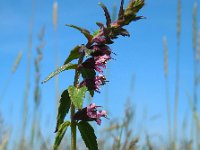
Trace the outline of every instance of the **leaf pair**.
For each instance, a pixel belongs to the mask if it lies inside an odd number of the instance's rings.
[[[56,135],[53,148],[55,150],[57,150],[59,146],[70,123],[69,121],[64,122],[64,119],[66,115],[69,111],[71,102],[72,101],[76,108],[81,109],[87,88],[85,86],[81,88],[77,88],[73,86],[69,86],[68,90],[66,90],[62,93],[60,101],[60,104],[58,109],[57,120],[56,128],[55,132],[57,132]],[[78,127],[82,137],[85,143],[89,150],[98,150],[98,148],[95,134],[93,129],[88,122],[82,121],[78,123]]]
[[[90,150],[98,150],[98,147],[97,138],[94,132],[94,130],[91,125],[88,122],[82,121],[78,123],[78,128],[81,134],[81,136],[85,143],[86,147]],[[61,140],[62,140],[67,129],[70,124],[70,123],[71,122],[67,121],[62,124],[61,125],[56,135],[56,136],[53,148],[55,150],[57,150],[61,142]]]
[[[73,86],[69,86],[69,88],[62,93],[58,110],[57,119],[56,129],[55,132],[57,132],[54,144],[54,150],[56,150],[60,144],[61,141],[67,129],[67,128],[70,124],[70,122],[68,121],[64,122],[66,115],[69,111],[71,103],[71,100],[77,109],[78,108],[81,109],[82,107],[83,102],[85,95],[86,89],[87,91],[86,87],[83,87],[79,89]]]
[[[71,103],[72,101],[73,103],[77,109],[81,109],[82,107],[82,106],[87,88],[85,86],[80,88],[77,88],[73,86],[69,86],[67,90],[63,91],[59,104],[58,112],[57,117],[57,121],[56,128],[55,132],[57,132],[60,126],[64,121],[66,115],[69,111]]]

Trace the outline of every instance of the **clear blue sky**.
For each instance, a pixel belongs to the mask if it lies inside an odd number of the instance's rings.
[[[110,118],[123,117],[123,113],[124,105],[128,96],[132,96],[132,102],[136,107],[136,114],[138,126],[143,118],[144,109],[147,109],[148,117],[149,118],[155,115],[160,115],[159,119],[155,121],[146,120],[145,125],[149,130],[150,133],[161,133],[165,135],[167,130],[166,104],[165,97],[165,86],[163,70],[163,52],[162,37],[167,35],[169,52],[169,75],[170,93],[171,103],[174,99],[175,74],[176,42],[176,6],[177,2],[173,0],[146,0],[146,5],[139,14],[148,18],[134,23],[127,27],[131,35],[130,38],[119,37],[111,47],[116,56],[112,56],[117,60],[110,61],[109,66],[109,94],[108,107],[110,111]],[[4,98],[0,103],[0,110],[8,126],[15,127],[14,132],[20,124],[21,120],[21,115],[26,76],[26,61],[28,45],[28,38],[31,15],[31,1],[23,0],[19,1],[1,0],[0,9],[0,64],[1,68],[0,85],[0,93],[9,77],[12,65],[19,50],[23,50],[24,54],[22,61],[17,71],[11,81]],[[58,39],[57,49],[55,45],[55,35],[52,23],[52,7],[53,1],[44,0],[42,1],[35,0],[35,9],[33,33],[33,47],[32,51],[35,58],[36,48],[39,42],[36,35],[44,24],[46,28],[45,37],[46,45],[43,51],[42,69],[42,80],[55,69],[55,62],[54,47],[57,50],[60,58],[60,65],[63,63],[69,52],[75,45],[85,43],[85,38],[77,31],[66,27],[65,24],[74,24],[88,29],[93,32],[98,28],[94,23],[98,21],[105,22],[104,14],[102,10],[98,5],[98,0],[81,0],[58,1],[58,31],[56,35]],[[185,114],[190,115],[189,110],[188,99],[185,93],[187,90],[192,96],[193,88],[193,69],[192,32],[192,14],[193,0],[182,0],[182,16],[180,68],[180,107],[178,115],[181,122]],[[47,83],[41,86],[42,92],[42,100],[41,107],[43,112],[42,119],[44,121],[51,120],[44,132],[48,132],[52,135],[55,125],[55,97],[54,78]],[[73,71],[60,74],[59,78],[61,91],[73,82]],[[96,94],[94,98],[94,102],[101,105],[105,105],[105,87],[102,87],[102,94]],[[33,102],[34,74],[34,65],[32,62],[31,75],[31,90],[29,106],[31,107]],[[115,2],[119,7],[120,0],[102,0],[102,2],[107,5],[111,11]],[[135,75],[134,93],[130,93],[130,83],[133,75]],[[29,116],[31,116],[32,107],[31,109]],[[126,5],[129,1],[125,0]],[[10,115],[12,119],[9,119]],[[103,120],[103,123],[107,120]]]

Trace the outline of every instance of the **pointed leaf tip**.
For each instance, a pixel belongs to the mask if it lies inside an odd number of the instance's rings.
[[[124,3],[124,0],[121,0],[120,11],[119,9],[118,20],[119,20],[123,19],[124,15],[124,11],[123,7]]]
[[[106,18],[106,23],[107,27],[110,27],[111,21],[110,13],[109,12],[107,8],[104,4],[100,2],[99,4],[102,8],[104,11]]]
[[[77,64],[66,64],[60,67],[55,71],[53,72],[48,76],[46,78],[43,82],[42,80],[42,84],[46,83],[46,82],[55,76],[62,72],[66,70],[72,69],[76,69],[77,68]]]
[[[88,30],[74,25],[70,24],[66,24],[66,26],[71,27],[80,31],[87,39],[90,44],[92,41],[93,36],[92,36]]]
[[[80,52],[79,51],[81,47],[82,46],[77,45],[79,46],[74,47],[74,49],[72,49],[67,59],[65,60],[64,65],[69,63],[74,60],[79,58],[80,56]]]

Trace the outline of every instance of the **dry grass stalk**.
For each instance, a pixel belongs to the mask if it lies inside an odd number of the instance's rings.
[[[55,68],[58,68],[59,64],[59,59],[57,49],[57,39],[58,41],[56,34],[58,22],[58,2],[56,1],[54,1],[53,6],[52,17],[52,21],[55,32],[55,38],[54,42],[55,40],[54,46],[56,47],[54,47],[55,63]],[[58,105],[58,104],[57,100],[60,98],[59,83],[59,78],[57,77],[55,77],[55,85],[56,97],[55,95],[56,103],[56,109]]]
[[[153,148],[149,135],[147,133],[146,138],[148,150],[153,150]]]
[[[58,3],[56,0],[53,4],[53,9],[52,18],[54,29],[57,29],[58,17]]]
[[[180,60],[180,42],[181,26],[181,0],[178,0],[177,5],[177,25],[176,29],[177,41],[176,58],[176,74],[175,89],[174,106],[174,132],[173,130],[174,134],[174,138],[173,136],[174,140],[173,149],[176,149],[177,131],[178,133],[177,128],[177,117],[179,101],[179,88],[180,72],[179,66]]]
[[[104,130],[109,137],[110,137],[111,135],[114,140],[112,145],[112,149],[115,150],[124,150],[135,149],[136,147],[136,142],[138,141],[138,137],[137,140],[132,138],[132,132],[133,134],[132,125],[132,121],[134,117],[134,107],[132,107],[130,102],[129,100],[126,104],[125,111],[124,109],[125,115],[123,116],[125,116],[121,123],[119,122],[114,121],[114,122],[110,124],[108,128]],[[126,138],[121,138],[124,137]]]
[[[196,60],[199,64],[200,60],[200,29],[198,30],[197,43],[197,47],[195,55]]]
[[[186,95],[189,101],[190,106],[192,113],[193,121],[194,125],[191,127],[195,127],[195,135],[196,137],[194,138],[197,138],[192,140],[193,142],[191,143],[192,145],[191,144],[192,148],[195,142],[196,139],[197,148],[198,149],[200,149],[200,118],[198,113],[197,110],[194,109],[194,107],[195,103],[193,102],[192,97],[187,91],[186,94]]]
[[[177,19],[176,28],[177,42],[178,46],[180,44],[180,40],[181,28],[181,0],[178,0],[177,5]]]
[[[166,101],[166,109],[167,111],[168,125],[169,141],[170,144],[171,142],[171,133],[172,135],[171,128],[171,111],[170,111],[171,109],[170,104],[171,106],[170,102],[169,93],[168,72],[169,72],[168,61],[168,50],[167,39],[164,35],[163,40],[164,56],[164,71],[165,81],[165,85]]]
[[[137,149],[136,145],[139,141],[139,138],[136,138],[132,140],[129,145],[127,150],[136,150]]]
[[[10,138],[9,134],[5,134],[3,137],[3,139],[1,143],[0,144],[0,150],[7,150],[9,139]]]
[[[163,39],[163,43],[164,53],[164,74],[166,78],[168,77],[168,73],[169,69],[168,64],[168,48],[167,39],[164,35]]]
[[[41,63],[43,55],[43,49],[45,45],[44,34],[45,36],[45,26],[43,26],[40,30],[38,37],[39,43],[36,49],[36,53],[37,55],[35,59],[34,58],[35,72],[35,83],[34,96],[34,100],[35,104],[33,117],[32,124],[31,134],[30,145],[33,150],[35,147],[35,145],[39,145],[40,146],[43,142],[44,144],[43,140],[42,142],[43,138],[40,138],[39,133],[40,135],[40,116],[42,113],[43,112],[39,112],[39,107],[41,100],[41,91],[40,87],[41,79]],[[35,141],[37,138],[37,142]]]
[[[41,95],[40,84],[41,80],[40,82],[41,76],[41,69],[40,71],[42,56],[43,58],[42,51],[45,45],[44,36],[45,31],[45,27],[43,26],[40,31],[38,35],[38,38],[40,42],[36,49],[37,53],[37,57],[35,59],[35,85],[34,98],[36,107],[38,107],[41,100]]]
[[[29,34],[28,43],[28,47],[27,60],[26,77],[26,82],[23,101],[24,102],[23,104],[22,121],[21,138],[20,146],[22,150],[25,149],[25,136],[27,124],[28,105],[29,94],[30,90],[30,80],[31,68],[32,56],[32,52],[33,36],[34,19],[35,11],[35,0],[32,0],[32,8],[30,24]]]
[[[193,85],[194,89],[193,87],[193,111],[192,109],[193,115],[195,111],[196,113],[198,102],[198,81],[197,83],[198,79],[198,62],[196,58],[197,48],[197,22],[198,6],[197,1],[195,1],[193,6],[192,21],[192,39],[193,55],[193,60],[194,70]],[[191,136],[193,139],[193,141],[195,141],[195,137],[197,137],[197,132],[196,134],[197,127],[195,121],[196,123],[194,116],[193,118],[193,125],[191,126],[192,128]]]
[[[16,71],[21,61],[23,55],[23,51],[19,51],[15,60],[14,64],[13,64],[11,72],[14,74]]]
[[[1,114],[0,115],[0,150],[6,150],[8,146],[11,131],[7,131],[9,130],[7,129],[5,123],[4,125],[4,121]]]
[[[197,94],[198,84],[197,80],[198,78],[198,66],[197,62],[198,63],[196,59],[197,47],[197,22],[198,6],[196,0],[194,3],[192,17],[192,43],[193,49],[194,59],[193,57],[194,61],[193,59],[194,67],[194,89],[193,93],[194,107],[193,109],[196,110],[197,108],[198,98]]]
[[[197,19],[198,9],[198,5],[196,1],[194,3],[192,17],[192,31],[193,35],[192,38],[193,50],[196,50],[197,36]]]

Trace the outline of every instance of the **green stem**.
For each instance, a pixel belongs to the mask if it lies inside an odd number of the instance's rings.
[[[71,106],[71,150],[76,150],[76,122],[77,121],[73,120],[73,117],[75,113],[75,107],[72,101]],[[75,72],[74,82],[74,86],[78,88],[79,83],[80,73],[78,69],[78,67]],[[78,65],[80,65],[83,61],[84,56],[85,56],[84,52],[82,52],[80,56],[78,61]]]
[[[76,150],[76,122],[72,119],[75,113],[75,108],[73,102],[71,105],[71,150]]]

